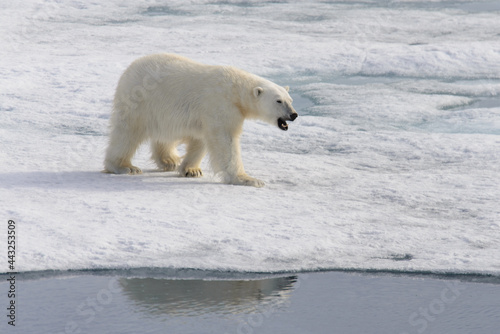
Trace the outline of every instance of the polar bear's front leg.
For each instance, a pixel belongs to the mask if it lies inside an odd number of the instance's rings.
[[[203,175],[202,171],[200,167],[201,162],[206,153],[206,148],[204,142],[200,140],[192,138],[188,138],[187,145],[186,154],[182,163],[179,170],[181,176],[190,177],[200,177]]]
[[[258,187],[264,187],[264,182],[255,178],[248,176],[245,172],[241,158],[240,142],[239,135],[232,135],[228,132],[222,131],[212,134],[207,140],[207,144],[210,155],[211,163],[215,172],[217,173],[221,172],[225,183],[237,185],[242,185]]]

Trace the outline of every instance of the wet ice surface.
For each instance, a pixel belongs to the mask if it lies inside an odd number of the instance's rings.
[[[271,334],[326,333],[450,333],[460,334],[477,333],[496,334],[500,324],[498,316],[500,294],[498,277],[462,276],[396,276],[380,274],[334,272],[269,275],[210,272],[199,272],[192,270],[168,271],[141,269],[129,271],[75,272],[69,274],[39,273],[33,281],[33,274],[18,275],[17,286],[22,295],[19,299],[16,330],[26,334],[51,333],[105,333],[109,334],[148,333],[183,333],[187,334],[214,333],[267,333]],[[0,328],[7,328],[6,322],[1,321]],[[6,286],[2,279],[0,290]]]
[[[197,2],[110,1],[103,4],[77,2],[27,1],[23,7],[8,3],[1,4],[0,31],[6,38],[0,52],[0,176],[1,216],[18,223],[19,249],[17,267],[19,271],[152,267],[267,272],[346,268],[459,273],[500,273],[500,122],[500,61],[499,15],[497,2],[333,2]],[[248,174],[266,181],[266,188],[258,189],[221,185],[208,171],[202,179],[182,179],[171,173],[158,173],[150,160],[147,146],[142,147],[133,161],[146,172],[138,177],[101,174],[112,97],[119,75],[136,57],[157,52],[175,52],[205,63],[235,65],[290,87],[300,116],[286,132],[259,122],[246,122],[242,140],[243,161]]]

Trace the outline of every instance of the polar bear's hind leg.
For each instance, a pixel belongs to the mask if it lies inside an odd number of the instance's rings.
[[[106,152],[105,163],[105,170],[108,172],[118,174],[140,174],[142,173],[141,169],[131,164],[131,160],[137,149],[143,140],[142,136],[130,136],[128,132],[115,127],[110,134],[110,141]]]
[[[175,171],[180,164],[180,158],[176,147],[178,143],[176,142],[171,142],[167,143],[158,141],[152,141],[151,146],[152,158],[155,162],[160,170],[165,171]]]

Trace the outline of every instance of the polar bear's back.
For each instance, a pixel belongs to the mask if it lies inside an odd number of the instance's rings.
[[[117,89],[117,93],[127,93],[131,95],[130,97],[140,102],[160,90],[171,97],[177,94],[171,94],[171,90],[181,91],[199,89],[200,79],[211,77],[214,78],[213,73],[216,67],[202,64],[181,56],[173,54],[156,54],[139,58],[130,65],[122,75],[119,81]]]
[[[137,131],[147,133],[149,138],[158,139],[171,139],[179,136],[178,133],[184,136],[191,134],[195,135],[201,132],[205,118],[204,111],[212,95],[210,91],[217,87],[225,86],[223,76],[217,73],[223,69],[219,66],[213,66],[201,64],[181,56],[170,54],[157,54],[140,58],[132,63],[123,74],[119,81],[115,96],[112,124],[125,119],[128,124],[133,124]]]

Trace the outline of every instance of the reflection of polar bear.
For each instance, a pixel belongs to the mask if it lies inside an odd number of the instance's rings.
[[[208,149],[212,166],[216,173],[221,173],[226,183],[261,187],[264,183],[246,174],[241,160],[239,138],[245,118],[257,118],[276,125],[283,130],[287,130],[287,121],[292,121],[298,116],[292,105],[292,100],[288,93],[288,87],[283,88],[265,79],[233,67],[204,65],[174,54],[160,54],[143,57],[132,63],[119,80],[114,102],[114,111],[111,117],[111,133],[105,160],[105,167],[108,172],[136,174],[142,171],[131,164],[131,159],[139,145],[147,139],[151,139],[152,158],[162,170],[169,171],[179,168],[181,176],[198,177],[202,175],[200,164]],[[181,142],[187,143],[187,152],[181,164],[176,147]]]
[[[231,313],[236,314],[251,310],[283,306],[290,302],[290,298],[293,291],[294,285],[297,281],[297,275],[288,277],[278,277],[265,279],[237,280],[170,279],[148,278],[121,278],[119,281],[125,295],[137,305],[137,309],[154,315],[167,314],[175,315],[188,314],[210,314]]]

